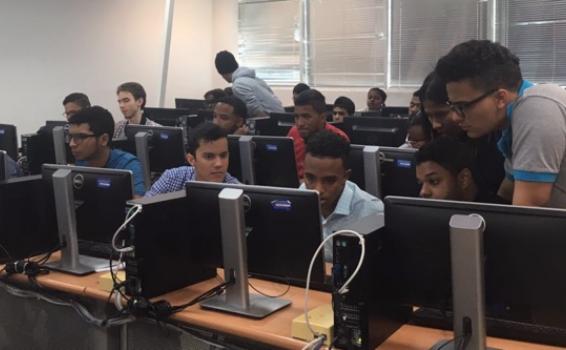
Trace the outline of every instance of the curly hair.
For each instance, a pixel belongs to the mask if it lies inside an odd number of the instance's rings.
[[[436,66],[435,70],[440,78],[447,83],[465,80],[470,80],[473,87],[486,91],[491,89],[504,88],[514,91],[518,90],[522,80],[522,76],[519,64],[519,58],[511,53],[509,49],[498,43],[492,42],[488,40],[471,40],[460,44],[452,48],[450,52],[439,60]]]

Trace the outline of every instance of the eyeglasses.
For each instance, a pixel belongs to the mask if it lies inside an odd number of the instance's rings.
[[[92,137],[96,137],[100,135],[92,134],[79,133],[75,134],[68,133],[65,135],[65,139],[66,143],[70,143],[72,139],[73,141],[74,139],[75,144],[80,144],[86,140],[86,139]]]
[[[455,102],[457,103],[447,102],[447,103],[453,111],[457,113],[464,118],[465,114],[465,110],[469,109],[482,100],[491,95],[499,89],[495,88],[490,90],[476,98],[470,101],[462,102]]]

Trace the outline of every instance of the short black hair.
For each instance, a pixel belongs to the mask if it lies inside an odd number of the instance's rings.
[[[419,97],[420,100],[421,89],[420,88],[416,90],[415,90],[412,95],[412,96],[417,97]]]
[[[469,143],[459,141],[450,137],[439,137],[424,146],[416,152],[415,158],[417,166],[422,163],[429,161],[434,162],[446,169],[452,174],[456,176],[463,170],[467,168],[474,172],[474,158],[472,149]]]
[[[187,152],[191,154],[196,157],[196,152],[200,145],[201,141],[208,142],[212,142],[218,140],[222,138],[227,138],[227,134],[222,128],[215,124],[208,122],[206,122],[201,124],[194,129],[189,133],[187,148]]]
[[[233,91],[232,87],[227,87],[223,89],[225,90],[224,91],[227,96],[232,96],[233,94],[234,96]]]
[[[83,93],[77,92],[67,95],[64,99],[62,103],[64,107],[67,103],[74,103],[81,107],[81,109],[91,107],[91,104],[89,99],[87,95]]]
[[[492,42],[488,40],[471,40],[460,44],[451,49],[449,53],[443,57],[439,59],[435,69],[440,78],[447,83],[461,81],[469,79],[471,83],[475,88],[487,91],[492,89],[505,88],[513,91],[517,91],[522,81],[522,76],[519,64],[520,61],[518,57],[511,53],[509,49],[498,43]]]
[[[340,136],[328,130],[322,130],[317,132],[308,139],[306,147],[306,154],[309,154],[314,157],[321,158],[335,158],[333,159],[341,158],[344,169],[349,169],[349,159],[350,143]]]
[[[323,113],[326,112],[326,101],[324,95],[315,89],[309,89],[302,92],[295,98],[294,103],[295,106],[304,106],[311,105],[315,111],[319,113]]]
[[[425,135],[429,141],[432,139],[432,126],[426,115],[420,112],[418,112],[418,113],[409,118],[409,124],[408,128],[414,127],[415,126],[421,126]]]
[[[339,107],[344,109],[347,111],[348,115],[353,115],[355,112],[355,105],[353,101],[349,98],[344,96],[339,96],[334,102],[334,107]]]
[[[211,100],[214,102],[220,98],[227,96],[226,92],[223,89],[217,88],[215,89],[214,89],[207,91],[204,95],[205,100]],[[212,97],[211,99],[207,98],[207,96],[211,96]]]
[[[372,87],[368,92],[368,94],[373,91],[378,93],[381,97],[383,102],[385,102],[387,98],[387,95],[385,91],[378,87]]]
[[[447,93],[446,87],[446,83],[436,74],[432,74],[425,91],[424,96],[424,101],[430,101],[434,103],[441,104],[446,104],[449,100]]]
[[[217,53],[215,60],[215,65],[217,70],[219,74],[223,74],[232,73],[237,70],[239,66],[234,56],[231,52],[225,50]]]
[[[117,89],[116,93],[123,92],[127,92],[131,93],[135,100],[142,99],[143,99],[143,102],[141,108],[144,108],[146,104],[146,92],[142,85],[136,82],[125,82],[127,83],[120,84]]]
[[[304,83],[299,83],[295,85],[292,92],[293,92],[294,95],[297,95],[304,91],[311,89],[310,88],[310,86]]]
[[[107,133],[109,137],[109,145],[111,141],[114,133],[114,120],[111,113],[103,107],[97,106],[94,106],[83,109],[70,117],[68,122],[75,125],[87,123],[90,129],[95,135],[100,136]]]
[[[226,96],[221,98],[220,98],[215,102],[220,103],[224,103],[229,105],[233,107],[234,109],[234,114],[239,117],[243,118],[244,120],[247,119],[247,106],[242,100],[235,96]]]

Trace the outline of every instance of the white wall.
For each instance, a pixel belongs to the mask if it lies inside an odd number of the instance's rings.
[[[63,108],[61,104],[63,97],[74,91],[85,92],[93,102],[109,109],[116,119],[122,118],[116,103],[115,90],[120,83],[127,81],[139,81],[148,92],[148,105],[157,105],[160,85],[165,0],[52,0],[48,1],[20,0],[15,1],[2,1],[0,5],[0,100],[0,123],[16,124],[19,134],[33,132],[47,119],[61,119]],[[211,80],[212,4],[211,0],[176,0],[173,27],[172,50],[166,103],[172,107],[174,97],[199,97],[212,86]]]

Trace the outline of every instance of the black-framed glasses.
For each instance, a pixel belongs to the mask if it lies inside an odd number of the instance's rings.
[[[447,103],[451,109],[463,117],[465,114],[465,110],[469,109],[470,108],[482,100],[491,95],[499,89],[495,88],[490,90],[476,98],[470,101],[462,102],[457,102],[453,103],[451,102],[447,102]]]
[[[74,134],[70,133],[65,134],[65,139],[66,143],[70,143],[73,139],[76,144],[80,144],[86,140],[87,138],[100,136],[99,135],[93,134],[78,133]]]

